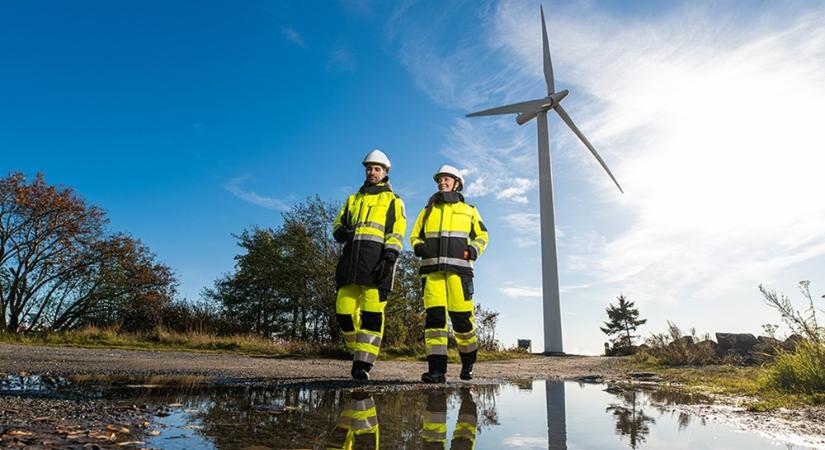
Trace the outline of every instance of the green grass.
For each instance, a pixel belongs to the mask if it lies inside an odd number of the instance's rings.
[[[744,402],[744,407],[751,411],[766,411],[778,409],[825,404],[825,379],[821,376],[825,368],[825,359],[818,362],[812,358],[823,356],[815,349],[809,352],[799,349],[794,353],[782,354],[772,363],[761,366],[745,367],[722,365],[691,367],[665,367],[654,357],[637,358],[629,360],[632,368],[653,371],[660,375],[664,381],[681,384],[686,391],[748,398]]]
[[[67,332],[12,334],[0,334],[0,343],[8,343],[30,345],[45,345],[93,348],[108,348],[146,350],[208,352],[281,357],[311,357],[349,359],[350,354],[343,345],[323,344],[325,345],[296,341],[275,341],[254,335],[219,336],[205,333],[180,333],[157,329],[149,332],[137,333],[128,333],[106,328],[89,327]],[[380,358],[386,360],[403,360],[418,361],[427,360],[423,345],[415,347],[390,347],[382,349]],[[530,357],[528,353],[512,350],[491,351],[481,350],[478,356],[479,361],[511,359]],[[448,358],[453,362],[459,362],[459,357],[457,351],[450,349]]]

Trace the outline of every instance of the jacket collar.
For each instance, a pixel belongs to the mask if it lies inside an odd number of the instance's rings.
[[[374,184],[369,184],[365,182],[359,190],[360,193],[365,194],[378,194],[384,192],[392,192],[392,188],[387,178],[385,178],[384,181]]]
[[[458,192],[436,192],[431,198],[435,204],[452,203],[464,202],[464,198],[462,194]]]

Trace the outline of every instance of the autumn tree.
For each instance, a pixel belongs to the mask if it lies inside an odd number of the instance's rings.
[[[169,300],[174,292],[174,277],[169,269],[153,261],[154,256],[139,242],[125,235],[106,235],[106,215],[98,206],[89,205],[70,188],[48,185],[41,173],[29,182],[23,173],[13,173],[0,180],[0,331],[15,332],[23,317],[32,317],[32,325],[52,329],[67,329],[80,325],[107,301],[148,299]]]
[[[622,293],[618,298],[618,305],[610,304],[606,311],[610,321],[604,322],[605,326],[599,329],[609,336],[613,336],[612,340],[613,346],[612,353],[628,353],[632,347],[633,338],[639,337],[633,334],[640,325],[646,323],[647,319],[639,319],[639,312],[632,301],[627,300]]]
[[[283,214],[283,224],[276,229],[254,227],[235,236],[242,251],[235,259],[235,271],[215,281],[214,286],[203,293],[204,298],[216,301],[223,306],[227,316],[233,317],[250,332],[268,336],[273,334],[288,339],[315,341],[328,341],[339,336],[335,315],[335,292],[334,273],[340,249],[332,237],[331,228],[337,209],[316,196],[305,203],[297,204]]]

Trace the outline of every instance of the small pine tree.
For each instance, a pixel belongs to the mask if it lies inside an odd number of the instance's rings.
[[[636,331],[637,327],[646,323],[647,319],[639,319],[639,312],[632,301],[627,300],[623,294],[619,294],[617,307],[611,304],[606,309],[609,321],[604,323],[606,327],[600,327],[601,331],[610,336],[615,336],[612,338],[614,354],[619,350],[627,350],[631,349],[633,338],[638,337],[632,333]]]

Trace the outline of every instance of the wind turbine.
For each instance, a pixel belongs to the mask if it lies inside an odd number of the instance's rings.
[[[540,5],[543,47],[543,68],[547,90],[546,97],[493,108],[468,114],[467,117],[472,117],[507,114],[517,114],[516,121],[519,126],[537,117],[538,141],[539,179],[542,256],[542,271],[544,335],[545,354],[563,354],[561,328],[560,305],[552,184],[552,168],[549,147],[549,138],[547,116],[548,110],[554,110],[567,125],[581,140],[604,169],[622,193],[622,189],[605,163],[589,141],[574,123],[560,103],[568,94],[568,90],[555,91],[553,72],[543,10]]]

